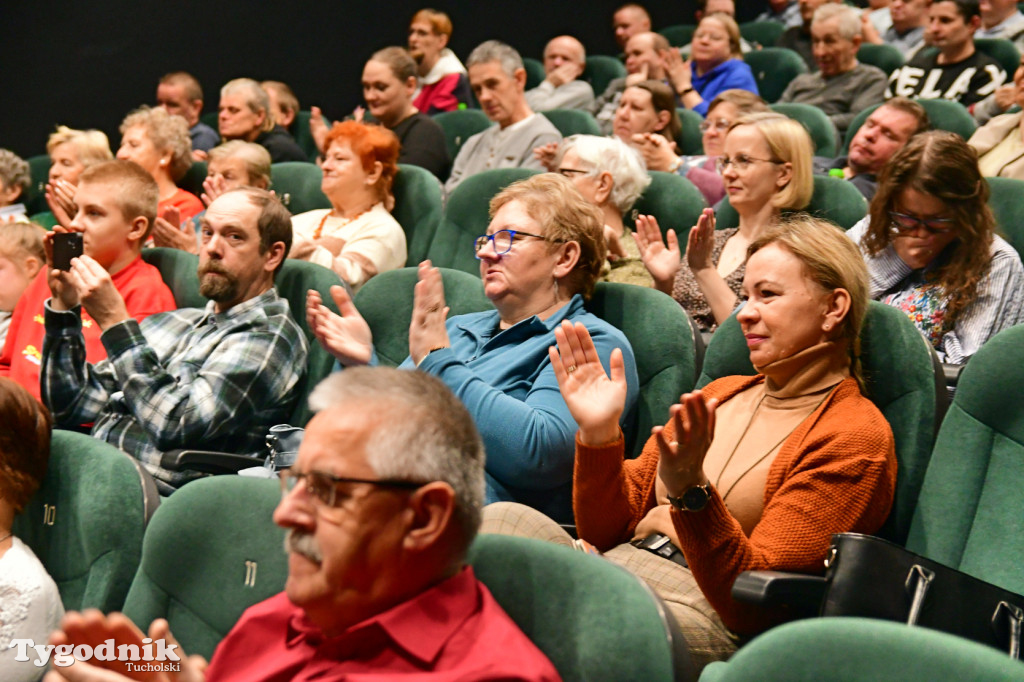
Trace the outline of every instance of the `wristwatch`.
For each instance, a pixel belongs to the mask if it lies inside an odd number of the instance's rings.
[[[701,511],[707,504],[710,499],[710,484],[696,485],[689,488],[679,497],[667,496],[668,501],[672,506],[681,511],[696,512]]]

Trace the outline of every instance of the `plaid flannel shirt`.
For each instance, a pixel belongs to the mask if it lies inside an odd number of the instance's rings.
[[[45,305],[45,329],[41,377],[41,394],[57,425],[70,426],[94,422],[92,434],[139,459],[159,481],[174,488],[198,476],[195,472],[172,472],[160,467],[162,452],[180,447],[262,455],[268,427],[288,420],[306,365],[307,347],[305,337],[289,313],[288,303],[273,288],[218,315],[212,301],[203,309],[190,308],[154,315],[140,323],[130,319],[106,329],[101,338],[109,358],[94,365],[85,362],[80,310],[62,312]]]

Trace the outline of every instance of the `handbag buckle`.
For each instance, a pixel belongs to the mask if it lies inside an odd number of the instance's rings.
[[[907,620],[907,625],[916,625],[929,587],[935,576],[935,572],[915,563],[910,569],[905,584],[905,589],[908,594],[913,594]]]
[[[993,614],[991,623],[994,631],[1000,639],[1008,639],[1008,655],[1015,660],[1020,660],[1020,651],[1022,628],[1024,624],[1024,610],[1017,606],[1001,600],[997,605]]]

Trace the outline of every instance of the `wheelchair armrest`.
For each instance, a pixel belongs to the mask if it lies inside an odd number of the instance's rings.
[[[817,615],[826,592],[827,580],[822,576],[776,571],[747,571],[738,576],[732,588],[732,596],[736,601],[770,607],[786,606],[796,614]]]
[[[177,449],[163,453],[161,460],[161,467],[168,470],[175,471],[189,470],[212,474],[232,474],[246,468],[262,466],[264,460],[252,456],[213,451],[207,451],[187,449]]]

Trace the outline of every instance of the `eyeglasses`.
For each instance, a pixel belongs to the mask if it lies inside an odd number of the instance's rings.
[[[780,160],[768,159],[759,159],[741,154],[734,158],[731,158],[727,156],[719,157],[716,162],[716,168],[719,175],[724,174],[725,170],[731,165],[736,171],[741,173],[747,170],[750,165],[757,162],[776,164],[786,163]]]
[[[949,218],[933,218],[923,219],[913,216],[893,211],[889,211],[889,215],[891,220],[891,229],[896,233],[905,233],[915,231],[918,227],[922,227],[930,234],[942,234],[954,229],[954,220]]]
[[[564,168],[558,168],[557,171],[560,175],[570,179],[576,175],[585,175],[590,174],[591,171],[584,170],[580,169]]]
[[[375,480],[335,476],[324,472],[313,471],[305,472],[299,472],[291,468],[280,471],[280,483],[283,498],[292,492],[299,481],[304,479],[307,493],[323,506],[330,507],[335,507],[338,500],[338,485],[345,483],[356,483],[410,490],[414,490],[427,484],[419,482],[391,479],[385,479]]]
[[[482,235],[476,238],[474,242],[474,246],[476,258],[480,258],[479,254],[482,249],[486,247],[487,243],[491,242],[496,255],[502,255],[508,253],[511,249],[517,237],[528,237],[556,243],[561,243],[565,240],[556,240],[543,236],[516,230],[500,230],[491,235]]]
[[[701,133],[705,133],[713,127],[717,132],[724,132],[728,130],[732,124],[732,122],[724,118],[719,118],[713,121],[709,120],[702,121],[699,126]]]

